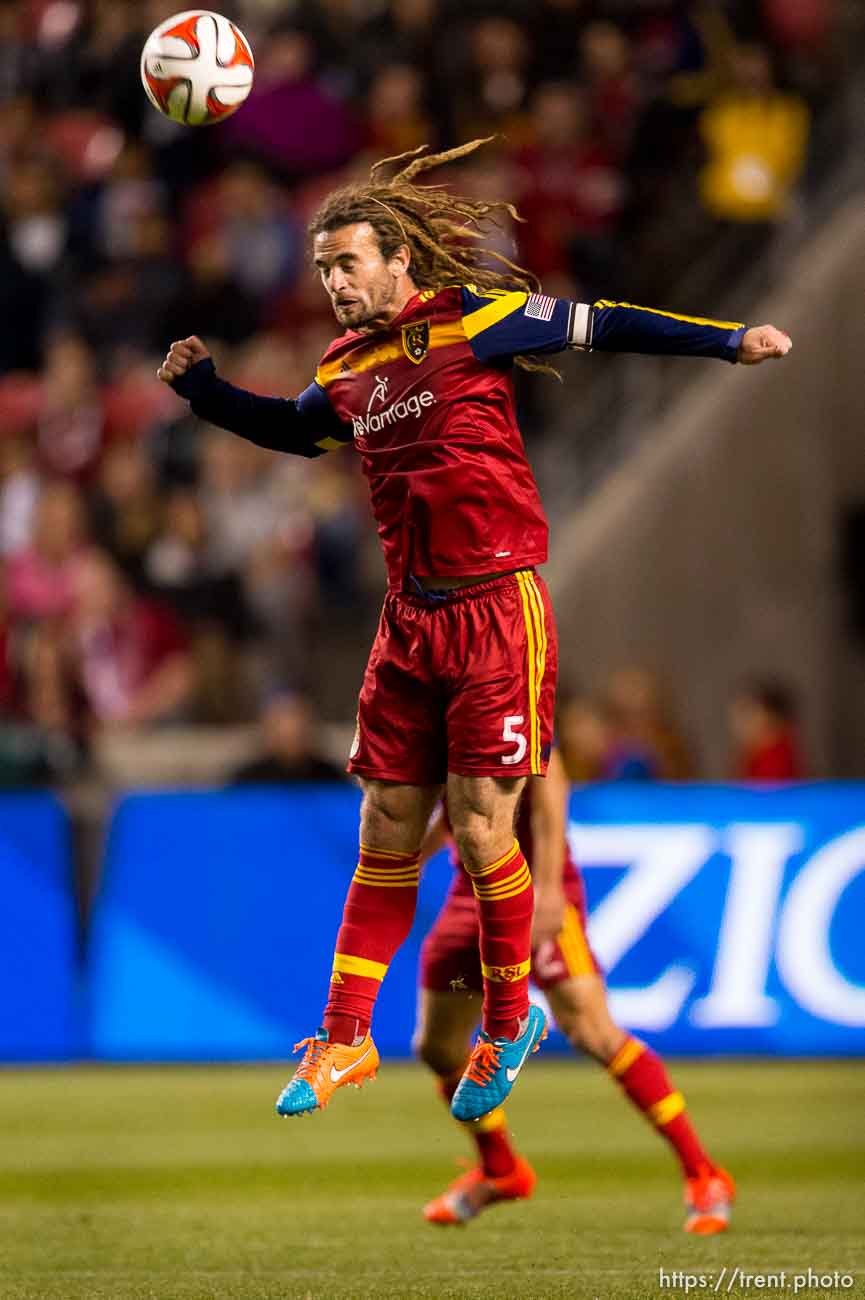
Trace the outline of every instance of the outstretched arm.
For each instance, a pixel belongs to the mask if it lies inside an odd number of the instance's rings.
[[[585,336],[582,346],[577,339],[572,346],[601,351],[625,351],[655,354],[705,356],[753,365],[769,359],[783,357],[793,345],[789,337],[772,325],[747,328],[744,324],[683,315],[629,304],[601,300],[592,305],[587,314]]]
[[[463,288],[463,328],[477,358],[483,363],[531,353],[550,354],[568,349],[628,352],[662,355],[711,357],[751,365],[786,355],[792,345],[788,335],[770,325],[749,328],[740,322],[721,321],[604,300],[590,305],[521,291],[482,293]]]
[[[316,457],[352,441],[352,430],[336,417],[324,390],[314,382],[296,399],[264,397],[234,386],[218,376],[208,350],[196,335],[172,344],[156,375],[189,401],[193,412],[201,418],[233,432],[267,449],[297,454],[309,458]]]

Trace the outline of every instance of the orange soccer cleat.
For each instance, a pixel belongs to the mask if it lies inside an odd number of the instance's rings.
[[[302,1060],[295,1073],[276,1101],[276,1112],[282,1116],[304,1115],[318,1109],[323,1109],[336,1089],[346,1083],[360,1087],[366,1080],[375,1078],[379,1064],[379,1055],[369,1033],[356,1045],[330,1043],[327,1030],[320,1028],[314,1037],[309,1037],[296,1044],[294,1050],[305,1049]]]
[[[473,1167],[452,1182],[448,1189],[425,1206],[423,1212],[424,1217],[428,1222],[440,1225],[462,1225],[478,1215],[488,1205],[501,1201],[527,1199],[532,1195],[537,1179],[536,1173],[524,1158],[517,1156],[514,1168],[509,1174],[497,1177],[490,1177],[484,1174],[480,1166]]]
[[[735,1184],[730,1174],[721,1168],[704,1165],[696,1177],[687,1178],[685,1188],[685,1202],[689,1212],[683,1230],[698,1235],[710,1235],[726,1231],[729,1225],[731,1210],[735,1197]]]

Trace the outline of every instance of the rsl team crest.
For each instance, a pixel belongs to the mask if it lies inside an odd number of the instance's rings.
[[[420,364],[425,358],[429,350],[430,328],[428,319],[420,322],[413,323],[402,327],[402,346],[407,357],[415,364]]]

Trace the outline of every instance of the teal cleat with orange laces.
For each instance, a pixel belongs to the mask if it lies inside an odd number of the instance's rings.
[[[462,1121],[479,1119],[503,1103],[509,1094],[527,1057],[538,1049],[547,1032],[545,1016],[540,1008],[531,1003],[523,1032],[514,1040],[502,1038],[493,1040],[484,1031],[480,1033],[465,1071],[452,1099],[451,1112],[455,1119]]]

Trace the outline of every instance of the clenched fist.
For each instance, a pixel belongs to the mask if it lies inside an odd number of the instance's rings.
[[[746,330],[738,350],[738,360],[740,364],[755,365],[769,359],[784,357],[791,350],[792,342],[789,335],[771,325],[764,325]]]
[[[198,362],[210,356],[209,352],[197,336],[191,336],[183,340],[172,342],[164,362],[157,371],[158,378],[164,382],[170,384]]]

